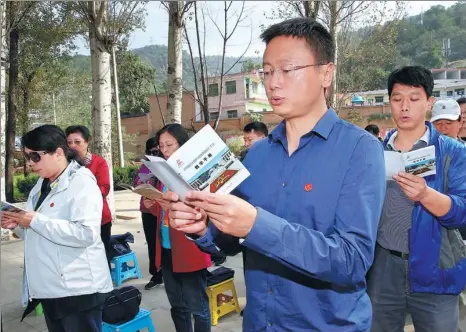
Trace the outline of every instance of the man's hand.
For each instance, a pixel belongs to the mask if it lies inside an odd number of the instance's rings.
[[[168,191],[164,193],[164,200],[171,202],[169,209],[169,216],[170,226],[175,229],[183,232],[189,234],[195,234],[199,236],[203,236],[207,230],[207,217],[206,212],[202,210],[188,205],[180,201],[178,196],[176,193]]]
[[[394,175],[393,178],[400,186],[409,199],[415,202],[419,202],[426,196],[428,191],[428,187],[424,178],[420,177],[404,172],[400,172],[398,175]]]
[[[186,202],[206,212],[209,219],[221,232],[234,236],[242,238],[246,237],[251,230],[255,222],[257,216],[257,212],[256,208],[247,202],[237,197],[231,195],[217,194],[195,191],[187,193]]]
[[[19,225],[11,219],[7,217],[2,213],[1,214],[1,227],[5,229],[13,229],[17,227]]]
[[[4,222],[11,227],[16,224],[15,228],[18,224],[24,228],[29,228],[30,224],[32,220],[36,214],[36,212],[19,212],[21,213],[14,212],[4,211],[0,214],[2,214],[2,228],[4,223]]]

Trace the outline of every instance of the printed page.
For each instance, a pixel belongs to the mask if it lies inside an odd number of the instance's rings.
[[[403,153],[403,159],[405,166],[405,171],[412,174],[420,177],[424,177],[436,174],[435,146],[428,146],[428,147],[409,152]]]
[[[149,169],[162,183],[166,185],[169,190],[174,192],[178,194],[183,201],[187,193],[193,189],[180,175],[176,173],[174,169],[169,165],[165,159],[158,157],[150,156],[146,156],[150,161],[142,160],[142,161]]]
[[[0,211],[20,212],[26,212],[25,210],[18,207],[10,203],[3,201],[1,201],[0,204]]]
[[[206,125],[168,159],[167,162],[175,171],[180,176],[195,190],[222,193],[228,194],[250,175],[248,171],[217,134],[210,125]]]
[[[386,180],[393,180],[393,175],[395,175],[399,173],[400,172],[405,171],[405,162],[404,164],[402,153],[394,151],[384,151],[385,164],[386,174]]]

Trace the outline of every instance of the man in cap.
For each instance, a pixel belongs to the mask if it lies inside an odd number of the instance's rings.
[[[434,125],[437,130],[442,134],[450,137],[461,142],[466,145],[466,142],[461,139],[458,135],[463,123],[460,106],[456,100],[450,99],[436,101],[433,106],[432,111],[432,116],[431,121]]]

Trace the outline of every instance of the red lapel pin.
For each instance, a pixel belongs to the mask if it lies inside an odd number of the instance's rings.
[[[54,207],[54,203],[52,202],[50,205],[50,207]]]
[[[309,183],[305,185],[304,190],[307,192],[311,191],[313,187],[312,184]]]

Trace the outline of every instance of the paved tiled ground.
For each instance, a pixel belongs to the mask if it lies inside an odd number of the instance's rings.
[[[130,246],[136,252],[143,275],[143,279],[128,281],[123,285],[133,284],[143,293],[141,307],[151,310],[154,325],[158,332],[170,332],[175,331],[171,318],[169,309],[170,307],[163,287],[147,291],[143,288],[148,279],[148,262],[147,251],[138,206],[138,196],[125,192],[117,192],[116,197],[117,215],[126,218],[120,218],[113,224],[112,234],[122,234],[129,231],[135,236],[135,243]],[[21,293],[21,282],[23,267],[23,243],[17,240],[1,245],[1,283],[0,302],[3,318],[3,327],[5,332],[28,332],[47,331],[43,317],[31,315],[20,324],[20,320],[23,310],[19,301]],[[242,266],[242,256],[228,258],[225,266],[235,268],[235,283],[241,307],[245,302],[245,291]],[[217,326],[213,328],[213,332],[235,331],[241,331],[241,318],[238,314],[234,313],[222,318]],[[466,331],[466,307],[461,307],[461,320],[460,325],[462,331]],[[414,332],[413,328],[408,318],[405,332]]]

